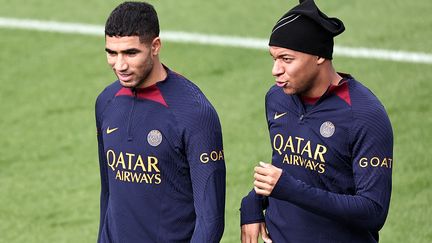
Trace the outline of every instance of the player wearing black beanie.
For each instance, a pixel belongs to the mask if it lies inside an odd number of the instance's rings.
[[[333,38],[343,32],[345,28],[342,21],[336,18],[330,18],[320,11],[313,0],[305,0],[282,16],[272,29],[272,32],[270,37],[269,46],[273,46],[282,47],[330,59],[332,59],[333,45],[334,45]]]
[[[338,18],[330,18],[319,10],[313,0],[305,0],[285,14],[276,24],[272,30],[269,43],[269,50],[274,62],[272,70],[276,83],[268,92],[265,99],[266,115],[273,153],[270,163],[261,162],[255,167],[253,189],[241,202],[241,218],[242,242],[256,242],[260,233],[265,242],[277,242],[326,243],[335,242],[368,243],[379,242],[378,232],[383,227],[388,213],[391,194],[393,153],[393,135],[390,121],[383,106],[373,93],[350,75],[336,72],[332,63],[334,42],[333,38],[344,31],[344,24]]]

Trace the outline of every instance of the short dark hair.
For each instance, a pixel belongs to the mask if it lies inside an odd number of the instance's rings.
[[[117,36],[121,37],[128,36],[139,36],[142,43],[148,43],[158,36],[160,31],[158,17],[154,8],[151,4],[144,2],[129,2],[129,1],[121,4],[112,11],[105,24],[105,35],[112,37]]]

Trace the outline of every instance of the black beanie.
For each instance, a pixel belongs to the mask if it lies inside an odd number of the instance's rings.
[[[274,46],[281,47],[319,56],[328,59],[332,59],[333,47],[334,43],[332,38],[343,32],[345,28],[342,21],[336,18],[330,18],[320,11],[313,0],[303,0],[295,7],[287,12],[274,26],[270,37],[269,46]]]

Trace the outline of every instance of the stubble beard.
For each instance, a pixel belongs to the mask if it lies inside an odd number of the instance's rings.
[[[150,58],[149,61],[146,65],[145,64],[146,68],[142,76],[138,81],[132,88],[139,88],[143,85],[150,75],[151,71],[152,73],[153,67],[154,65],[152,60]]]
[[[144,68],[143,72],[141,76],[137,77],[138,80],[130,83],[125,83],[121,82],[122,86],[126,88],[136,89],[143,85],[150,75],[153,69],[154,65],[154,64],[153,60],[149,57],[146,59],[146,63],[144,64]]]

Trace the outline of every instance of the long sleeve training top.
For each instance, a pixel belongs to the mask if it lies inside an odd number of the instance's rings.
[[[391,178],[393,163],[393,137],[391,125],[384,108],[377,98],[365,87],[349,75],[342,74],[344,79],[338,86],[330,86],[326,93],[313,105],[305,105],[297,95],[286,95],[281,88],[273,86],[266,95],[266,114],[272,147],[272,163],[284,171],[269,197],[258,196],[253,190],[243,199],[241,207],[241,225],[265,221],[271,238],[275,242],[378,242],[378,232],[382,227],[388,213],[391,191]]]
[[[96,103],[96,119],[101,183],[99,243],[183,242],[219,242],[224,230],[225,184],[225,166],[223,150],[221,127],[216,111],[197,86],[182,76],[165,67],[167,71],[166,79],[146,88],[138,89],[125,88],[117,81],[108,86],[98,97]]]

